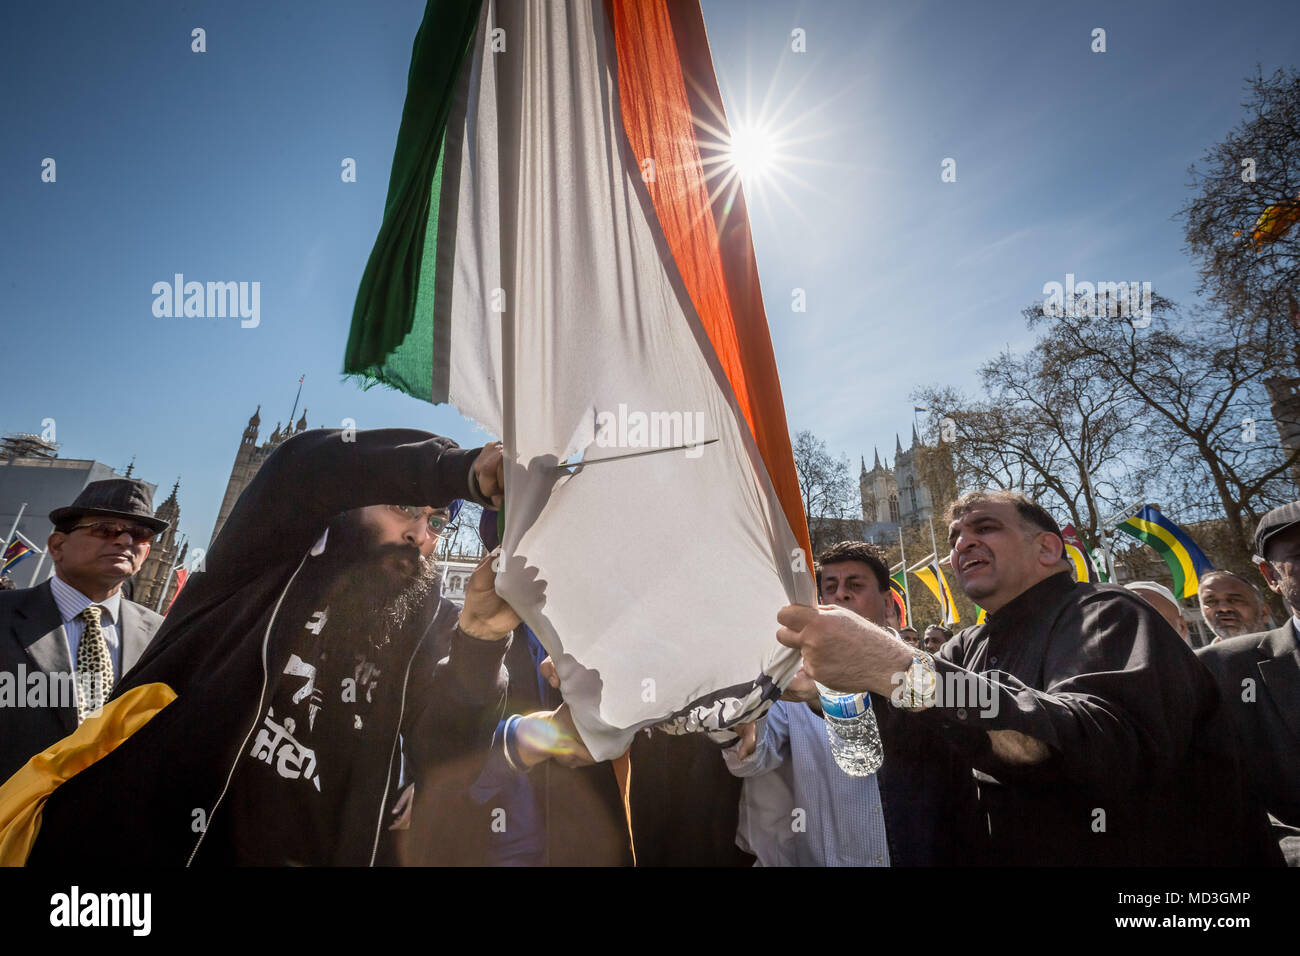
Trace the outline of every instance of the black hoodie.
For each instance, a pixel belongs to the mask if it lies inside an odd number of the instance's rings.
[[[268,724],[269,708],[304,679],[285,673],[299,624],[276,619],[300,605],[313,586],[312,549],[336,515],[355,508],[384,503],[444,506],[456,498],[478,499],[470,475],[478,450],[461,450],[448,440],[409,428],[366,431],[312,430],[293,437],[271,454],[241,497],[203,564],[181,593],[152,644],[114,692],[154,682],[167,683],[179,697],[117,749],[61,786],[47,802],[29,865],[92,864],[176,865],[246,863],[373,864],[386,806],[395,795],[400,753],[405,752],[408,779],[435,779],[439,767],[457,767],[457,774],[475,772],[503,710],[505,682],[501,661],[508,642],[477,641],[456,630],[456,609],[433,593],[384,650],[384,674],[365,710],[364,739],[343,748],[349,764],[329,766],[321,754],[320,778],[336,784],[318,819],[302,820],[300,793],[264,806],[225,802]],[[284,859],[248,855],[248,833],[278,828],[307,828],[311,837],[288,841],[311,851]],[[312,760],[275,760],[286,787],[308,785]],[[450,650],[438,661],[434,644]]]

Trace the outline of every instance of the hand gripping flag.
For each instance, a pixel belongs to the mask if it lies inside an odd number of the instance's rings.
[[[1184,530],[1150,505],[1145,505],[1136,515],[1117,525],[1117,529],[1139,540],[1156,550],[1166,562],[1173,579],[1173,592],[1180,598],[1188,598],[1197,594],[1199,577],[1213,568],[1207,557]]]
[[[741,190],[712,181],[728,133],[698,3],[657,0],[464,4],[430,1],[415,46],[383,224],[360,286],[344,370],[435,402],[448,402],[504,441],[507,465],[503,561],[496,585],[552,656],[581,736],[598,760],[620,754],[640,727],[667,722],[676,731],[717,730],[758,713],[795,671],[798,657],[773,641],[776,610],[787,603],[815,604],[808,538]]]

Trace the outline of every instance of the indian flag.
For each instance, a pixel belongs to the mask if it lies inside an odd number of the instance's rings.
[[[729,134],[699,6],[669,0],[473,3],[433,1],[416,38],[383,223],[360,286],[344,370],[433,402],[447,402],[504,442],[507,462],[503,562],[496,584],[552,656],[581,736],[598,760],[622,753],[639,727],[664,723],[677,731],[718,730],[759,713],[795,671],[798,658],[773,640],[780,605],[816,602],[808,539],[742,192],[724,159]]]

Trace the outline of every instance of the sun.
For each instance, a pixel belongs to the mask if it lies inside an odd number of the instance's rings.
[[[756,124],[738,123],[732,130],[726,153],[727,160],[745,185],[754,186],[773,173],[778,154],[775,138],[771,130]]]

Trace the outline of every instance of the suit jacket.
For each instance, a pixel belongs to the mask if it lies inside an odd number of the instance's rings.
[[[33,588],[0,592],[0,782],[8,778],[35,755],[74,731],[77,726],[75,699],[46,699],[43,706],[28,693],[31,673],[70,674],[74,671],[64,627],[48,581]],[[164,620],[159,614],[123,598],[117,628],[121,643],[121,673],[133,667]],[[47,682],[44,690],[48,697],[57,685]]]
[[[1231,638],[1202,648],[1196,653],[1217,680],[1239,737],[1249,783],[1272,815],[1291,827],[1300,826],[1300,763],[1295,759],[1300,750],[1300,650],[1293,622],[1289,620],[1282,626],[1270,631]]]

